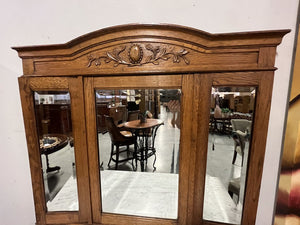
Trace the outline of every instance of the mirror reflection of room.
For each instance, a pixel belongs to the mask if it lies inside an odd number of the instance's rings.
[[[178,194],[179,152],[180,126],[180,106],[181,90],[177,89],[125,89],[123,90],[95,90],[96,102],[96,110],[99,152],[99,157],[101,185],[102,207],[103,212],[131,215],[177,219]]]
[[[34,92],[35,111],[37,131],[38,133],[40,145],[40,150],[44,184],[45,196],[47,211],[78,211],[78,206],[77,187],[75,165],[74,148],[74,144],[72,132],[70,96],[69,92],[49,91],[45,92]]]
[[[212,87],[210,108],[211,108],[209,128],[209,135],[207,155],[207,160],[204,201],[203,220],[234,224],[241,224],[243,206],[248,160],[251,138],[251,130],[254,113],[256,87]]]

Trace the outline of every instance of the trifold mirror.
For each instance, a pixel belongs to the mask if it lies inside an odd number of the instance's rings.
[[[15,47],[23,61],[24,75],[19,78],[19,82],[30,163],[37,224],[135,224],[139,225],[242,224],[255,224],[267,132],[274,71],[275,50],[287,30],[214,35],[189,28],[171,25],[127,25],[100,30],[81,37],[63,45],[24,47]]]

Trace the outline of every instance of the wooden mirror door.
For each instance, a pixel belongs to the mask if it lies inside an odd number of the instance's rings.
[[[132,223],[141,224],[184,224],[187,216],[186,205],[188,190],[188,177],[189,159],[188,155],[190,143],[189,134],[189,127],[192,122],[190,118],[191,111],[187,104],[192,97],[192,93],[188,86],[188,76],[176,75],[153,75],[151,76],[136,76],[94,77],[86,78],[84,87],[85,93],[88,144],[88,150],[90,161],[90,175],[93,218],[95,222],[106,224],[128,224]],[[102,132],[97,127],[104,121],[96,121],[104,114],[113,118],[113,122],[120,128],[141,119],[137,117],[131,120],[128,115],[134,110],[129,109],[131,103],[128,94],[133,92],[138,103],[139,115],[150,112],[152,116],[148,116],[147,121],[158,123],[146,129],[134,128],[130,136],[137,136],[137,164],[132,168],[131,161],[126,165],[122,164],[117,167],[114,161],[111,168],[108,164],[113,139],[109,138],[110,130]],[[171,112],[167,116],[165,100],[159,95],[151,97],[151,93],[158,93],[161,89],[180,92],[182,98],[177,98],[181,105],[181,127],[172,127],[171,123],[172,117]],[[114,101],[106,102],[107,107],[116,111],[126,107],[125,121],[123,116],[116,118],[111,111],[107,111],[102,114],[97,109],[97,95],[110,91],[123,90],[122,93],[126,95],[121,104]],[[149,159],[143,160],[140,155],[146,149],[145,157],[149,154]],[[155,103],[155,107],[150,102],[151,98]],[[164,110],[166,116],[161,116]],[[145,148],[145,142],[150,143]],[[149,96],[141,94],[147,92]],[[105,137],[109,139],[105,144]],[[148,101],[144,106],[144,100]],[[168,163],[170,167],[163,165]]]
[[[33,189],[34,190],[35,206],[37,224],[78,223],[86,223],[91,221],[90,204],[90,196],[88,172],[88,163],[86,145],[86,139],[81,137],[85,137],[85,119],[83,105],[82,78],[83,77],[71,78],[59,77],[50,79],[43,77],[37,77],[33,78],[21,77],[19,81],[23,110],[24,121],[27,137]]]
[[[194,109],[192,135],[196,134],[193,138],[194,142],[191,149],[190,161],[191,165],[189,179],[194,179],[192,192],[190,198],[193,199],[193,204],[189,205],[192,209],[190,224],[255,224],[256,212],[258,202],[259,188],[258,184],[262,174],[262,169],[264,157],[265,136],[267,135],[268,119],[270,107],[272,90],[272,83],[273,77],[271,72],[238,72],[236,73],[227,73],[195,74],[193,83],[194,93],[193,105]],[[248,140],[246,142],[247,147],[243,149],[246,153],[239,156],[240,162],[236,163],[233,159],[235,149],[235,134],[233,121],[246,122],[249,126]],[[226,92],[225,96],[233,97],[233,92],[238,95],[234,100],[233,105],[233,109],[230,115],[222,115],[221,118],[216,117],[216,103],[212,104],[212,100],[214,99],[213,92],[218,92],[218,95]],[[238,191],[234,193],[241,198],[236,200],[231,194],[232,189],[232,181],[237,181]],[[247,100],[244,104],[238,101],[241,97],[249,99],[251,94],[254,100],[252,107]],[[239,107],[246,107],[246,111]],[[223,103],[227,99],[223,97]]]

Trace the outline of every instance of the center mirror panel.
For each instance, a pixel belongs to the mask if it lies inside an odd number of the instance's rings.
[[[178,196],[179,162],[180,120],[181,89],[144,89],[110,90],[106,89],[104,90],[95,90],[96,111],[101,189],[102,211],[108,213],[152,217],[159,218],[174,219],[178,219]]]

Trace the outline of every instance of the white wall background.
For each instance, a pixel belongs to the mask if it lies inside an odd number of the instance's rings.
[[[0,0],[1,4],[0,11],[0,100],[1,107],[0,117],[0,225],[33,225],[35,221],[31,183],[26,143],[17,82],[17,77],[22,75],[22,64],[16,53],[9,47],[16,46],[63,43],[86,33],[106,27],[114,25],[130,23],[169,23],[189,26],[213,33],[279,29],[292,29],[292,32],[287,35],[278,49],[276,65],[280,69],[276,70],[265,161],[256,225],[269,225],[272,221],[274,203],[281,146],[282,132],[284,121],[294,39],[298,4],[298,0],[177,0],[154,0],[150,1],[134,0],[120,1],[112,0],[108,1],[92,0],[87,1],[73,0],[53,0],[49,1],[31,0],[12,0],[8,1]]]

